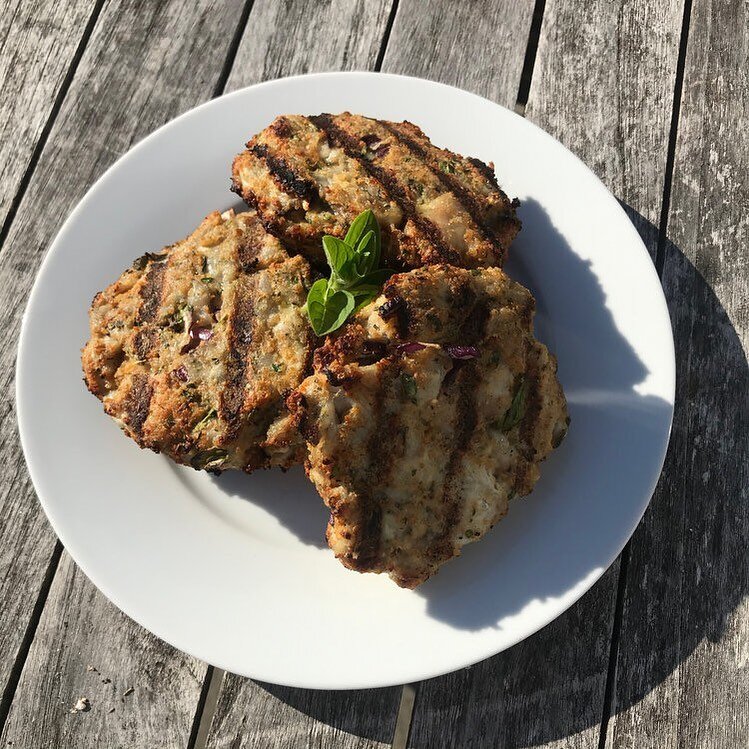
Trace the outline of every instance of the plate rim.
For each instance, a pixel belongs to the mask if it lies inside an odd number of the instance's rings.
[[[419,86],[426,84],[447,92],[455,92],[490,104],[519,120],[557,148],[564,151],[592,178],[597,190],[610,202],[614,204],[632,230],[632,241],[644,255],[645,267],[657,283],[658,292],[650,301],[657,302],[660,317],[667,322],[669,350],[662,352],[661,363],[664,369],[660,374],[668,379],[668,424],[652,485],[636,516],[634,523],[623,536],[624,540],[595,574],[591,575],[566,605],[552,614],[525,628],[499,649],[480,656],[457,660],[450,670],[429,668],[427,663],[408,680],[420,681],[456,671],[480,662],[511,648],[540,631],[568,610],[593,587],[619,556],[639,525],[652,498],[663,470],[673,425],[675,402],[676,371],[675,348],[670,315],[660,277],[641,237],[616,197],[586,163],[565,145],[533,122],[495,101],[459,87],[426,78],[399,74],[354,70],[350,71],[328,71],[282,77],[256,83],[216,97],[190,108],[151,131],[120,156],[92,183],[63,222],[48,246],[36,271],[23,313],[18,337],[15,370],[15,406],[20,444],[36,496],[52,529],[76,565],[99,591],[123,613],[145,629],[172,647],[204,662],[242,676],[296,688],[332,690],[368,689],[403,685],[404,679],[369,679],[326,682],[320,678],[277,681],[268,673],[238,671],[231,664],[219,663],[200,654],[201,648],[187,649],[142,623],[142,618],[134,615],[120,604],[118,596],[77,558],[75,551],[77,544],[69,545],[65,531],[60,531],[49,501],[40,490],[30,444],[32,440],[24,414],[33,408],[24,398],[22,376],[27,355],[29,316],[52,256],[77,218],[86,208],[89,201],[119,167],[164,130],[221,100],[246,96],[248,91],[272,87],[282,82],[316,79],[395,79]]]

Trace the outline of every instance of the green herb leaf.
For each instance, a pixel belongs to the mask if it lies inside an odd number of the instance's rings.
[[[376,242],[378,249],[380,246],[380,230],[378,222],[373,212],[369,208],[358,215],[351,224],[344,240],[347,245],[356,250],[357,250],[361,241],[370,231],[374,233]]]
[[[414,404],[417,402],[416,398],[418,390],[418,387],[414,377],[409,372],[403,372],[400,376],[400,380],[401,386],[404,396]]]
[[[319,279],[309,290],[306,307],[311,324],[317,335],[324,335],[338,329],[351,314],[377,297],[384,282],[393,271],[378,268],[381,252],[381,239],[379,226],[373,212],[368,210],[359,214],[350,227],[344,240],[326,234],[322,241],[324,253],[331,270],[330,279]]]
[[[271,365],[272,370],[277,373],[281,372],[283,365],[280,365],[274,362]]]
[[[357,260],[357,269],[360,276],[364,276],[376,269],[379,263],[380,253],[380,247],[376,235],[370,230],[361,240],[357,246],[356,250]]]
[[[507,432],[519,424],[525,413],[525,402],[527,387],[527,383],[524,377],[521,376],[519,385],[510,406],[504,415],[503,418],[494,423],[494,426],[503,432]]]
[[[323,247],[328,264],[332,270],[331,278],[339,279],[345,283],[350,281],[355,280],[355,251],[345,242],[336,237],[325,235],[322,240]]]
[[[217,412],[215,408],[210,408],[204,416],[194,427],[194,431],[199,431],[208,424],[208,422],[217,416]]]
[[[362,278],[361,282],[351,289],[351,291],[355,298],[356,303],[355,312],[376,299],[380,295],[384,282],[392,275],[392,271],[385,269],[380,269],[368,274]]]
[[[350,292],[353,294],[355,302],[354,313],[358,311],[376,299],[379,295],[380,291],[380,287],[372,287],[367,286],[363,287],[357,287]]]
[[[326,279],[320,279],[311,287],[307,301],[307,312],[314,332],[319,336],[325,335],[339,328],[351,313],[356,305],[354,297],[348,290],[336,290],[331,293],[329,283]]]
[[[213,277],[207,276],[202,278],[201,277],[201,281],[205,284],[208,284],[213,282]]]
[[[377,286],[379,291],[382,286],[390,277],[394,271],[387,269],[378,269],[370,272],[361,278],[359,286]]]

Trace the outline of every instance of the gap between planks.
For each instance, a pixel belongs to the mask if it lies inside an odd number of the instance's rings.
[[[62,543],[58,539],[56,543],[29,621],[18,651],[7,683],[0,700],[0,735],[3,732],[25,663],[33,641],[59,565],[63,549]]]
[[[213,718],[217,708],[225,673],[225,671],[217,667],[209,666],[206,675],[201,696],[196,713],[192,734],[188,743],[187,749],[206,749],[208,737]]]
[[[691,15],[692,0],[684,0],[684,5],[675,76],[671,118],[667,151],[656,254],[654,263],[659,279],[662,284],[667,237],[668,221],[682,93]],[[622,550],[616,599],[609,661],[599,735],[599,749],[605,749],[610,717],[616,708],[615,689],[625,594],[626,594],[631,547],[631,538]]]
[[[65,76],[56,96],[50,113],[30,157],[28,165],[22,177],[10,206],[5,220],[0,230],[0,249],[1,251],[32,177],[42,152],[46,145],[50,133],[59,113],[94,29],[101,13],[105,0],[96,0],[95,4]]]
[[[535,0],[535,3],[526,50],[515,107],[515,113],[525,116],[525,109],[528,101],[533,73],[539,42],[545,7],[546,0]]]
[[[670,207],[672,185],[681,102],[692,7],[692,0],[684,0],[684,7],[677,62],[674,90],[672,112],[665,170],[664,186],[655,264],[659,278],[662,279],[665,257],[665,248],[667,240],[668,218]]]

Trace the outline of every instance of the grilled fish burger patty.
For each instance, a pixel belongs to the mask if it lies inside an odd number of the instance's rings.
[[[443,265],[427,267],[391,277],[380,298],[361,311],[340,335],[329,337],[315,355],[314,372],[289,399],[289,405],[308,443],[307,473],[332,512],[327,532],[328,544],[346,567],[362,572],[387,572],[399,586],[415,588],[466,545],[482,537],[507,512],[510,499],[530,493],[539,476],[539,463],[563,440],[568,424],[566,402],[557,378],[555,358],[532,335],[535,301],[527,289],[509,279],[500,269],[465,270]]]
[[[266,466],[288,466],[301,460],[303,443],[292,429],[283,399],[302,381],[310,366],[313,337],[303,310],[310,279],[309,265],[302,257],[290,258],[277,239],[266,233],[254,212],[210,214],[192,235],[157,254],[146,254],[93,301],[90,313],[91,336],[82,353],[85,382],[92,393],[103,402],[105,409],[139,445],[168,455],[177,462],[213,471],[235,468],[247,471]]]
[[[516,215],[517,201],[510,201],[498,185],[492,166],[434,146],[418,127],[408,122],[386,122],[348,113],[308,117],[295,115],[281,116],[247,143],[247,149],[235,158],[233,166],[233,188],[249,204],[255,207],[266,228],[315,263],[324,263],[320,241],[324,234],[343,237],[352,220],[367,207],[373,210],[383,231],[385,266],[403,270],[433,263],[447,263],[462,267],[501,266],[509,246],[521,227]]]

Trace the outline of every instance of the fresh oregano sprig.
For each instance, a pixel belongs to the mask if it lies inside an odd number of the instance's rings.
[[[330,270],[330,278],[318,279],[309,290],[306,307],[312,328],[318,336],[326,335],[338,329],[353,313],[373,300],[379,295],[382,285],[393,271],[379,268],[381,252],[381,238],[379,225],[373,212],[368,209],[358,215],[351,225],[344,239],[327,235],[323,237],[322,244]]]

